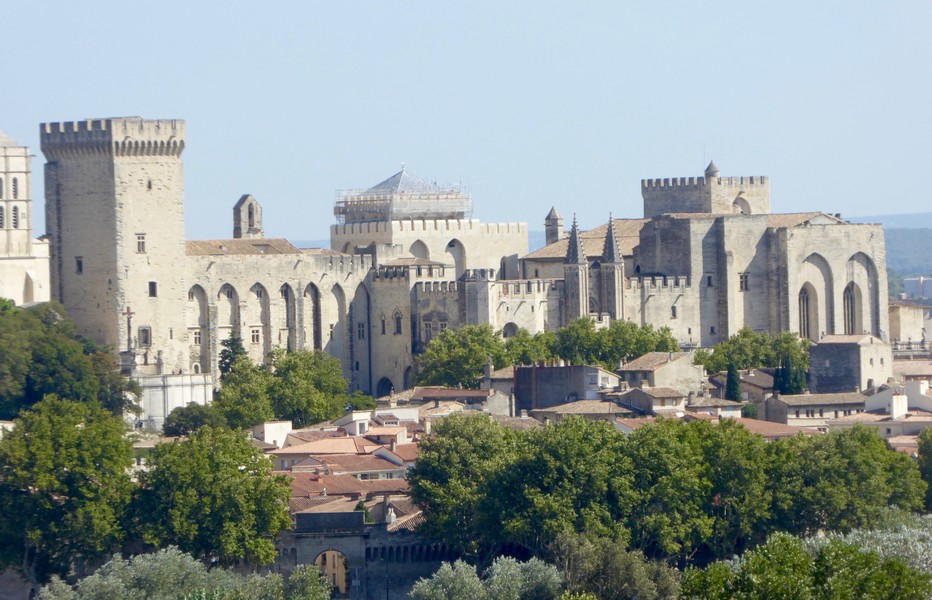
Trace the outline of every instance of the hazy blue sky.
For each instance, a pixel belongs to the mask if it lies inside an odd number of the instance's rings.
[[[370,186],[395,173],[403,161],[410,172],[441,183],[462,182],[474,194],[474,216],[485,221],[525,221],[538,230],[551,205],[588,228],[614,216],[641,216],[640,178],[698,176],[712,157],[725,175],[771,175],[774,212],[817,210],[854,215],[929,211],[932,201],[932,2],[712,2],[255,2],[207,1],[32,2],[0,0],[4,59],[0,79],[0,130],[33,149],[37,235],[43,231],[39,122],[131,115],[187,120],[188,144],[185,152],[187,237],[230,237],[232,206],[242,193],[253,193],[263,205],[266,235],[300,239],[327,238],[335,189]]]

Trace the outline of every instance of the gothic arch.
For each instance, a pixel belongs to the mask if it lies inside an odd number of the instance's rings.
[[[430,258],[430,252],[426,244],[421,240],[419,239],[412,243],[409,249],[410,254],[417,258],[429,260]]]
[[[346,297],[342,287],[338,284],[334,284],[329,295],[322,303],[321,307],[322,311],[323,333],[325,339],[324,348],[329,354],[339,359],[344,367],[344,376],[348,365],[347,343],[348,339]]]
[[[741,195],[735,198],[732,204],[732,210],[734,214],[751,215],[752,211],[748,202]]]
[[[833,271],[828,261],[820,253],[811,253],[803,262],[800,268],[798,281],[800,281],[799,293],[808,284],[811,288],[808,295],[808,309],[812,312],[807,316],[810,335],[806,337],[800,329],[800,336],[817,341],[823,333],[828,334],[835,334],[835,285]],[[802,323],[802,315],[797,314],[797,323]],[[797,312],[800,306],[797,302]]]
[[[846,329],[849,324],[855,327],[853,333],[867,332],[876,336],[880,336],[880,313],[879,280],[878,272],[874,262],[869,256],[862,252],[858,252],[849,259],[846,266],[846,294],[849,287],[853,282],[852,295],[854,312],[850,320],[846,317]]]
[[[281,286],[279,291],[282,299],[282,306],[284,313],[281,323],[284,329],[280,333],[278,342],[286,347],[288,351],[294,351],[297,347],[297,318],[296,299],[294,289],[286,283]]]
[[[218,331],[224,330],[225,335],[221,335],[219,339],[225,339],[233,335],[240,335],[240,313],[239,296],[235,287],[230,284],[223,284],[218,292],[217,313]]]
[[[454,238],[447,243],[445,251],[453,261],[455,269],[455,278],[457,279],[464,273],[467,268],[467,260],[465,248],[462,242]]]
[[[188,340],[192,348],[190,360],[192,369],[196,366],[209,369],[211,343],[209,321],[209,306],[207,294],[203,287],[199,285],[193,285],[188,292],[188,307],[185,312],[187,324]]]
[[[355,294],[350,305],[351,329],[349,333],[350,343],[350,362],[352,371],[350,379],[355,389],[362,389],[367,393],[371,391],[371,378],[369,360],[370,337],[373,331],[370,315],[371,308],[370,293],[365,284],[359,284],[356,289]]]
[[[386,377],[382,377],[377,384],[376,393],[375,397],[379,398],[387,396],[391,394],[394,390],[394,386],[391,380]]]
[[[806,282],[802,287],[798,295],[798,306],[799,324],[798,333],[801,338],[807,338],[817,343],[820,337],[819,299],[818,292],[810,282]]]
[[[245,312],[242,325],[246,330],[242,336],[244,345],[253,361],[259,364],[263,364],[272,348],[270,309],[270,299],[268,291],[265,286],[260,283],[256,282],[250,288],[245,301]]]
[[[312,283],[307,285],[304,291],[304,347],[316,350],[322,350],[322,335],[321,322],[322,314],[320,300],[320,292],[318,287]]]
[[[844,291],[843,299],[844,303],[844,322],[845,334],[851,335],[860,333],[864,331],[863,312],[864,308],[863,303],[863,297],[860,287],[853,281],[848,283]]]
[[[515,336],[519,332],[519,328],[514,322],[510,322],[504,325],[503,332],[503,337],[507,339]]]

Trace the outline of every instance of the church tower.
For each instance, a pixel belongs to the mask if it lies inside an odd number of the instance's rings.
[[[124,371],[138,376],[171,374],[185,371],[190,361],[185,316],[188,287],[183,274],[186,259],[184,233],[182,152],[185,145],[185,122],[180,120],[147,120],[137,117],[41,124],[41,148],[47,160],[45,167],[46,214],[51,244],[52,297],[65,306],[81,334],[118,351],[122,355]]]
[[[239,200],[233,208],[234,219],[233,238],[237,239],[241,238],[260,239],[264,237],[264,233],[262,225],[262,210],[261,206],[255,198],[250,194],[245,194]]]
[[[563,235],[563,218],[553,206],[545,219],[545,237],[546,245],[550,245],[560,240]]]
[[[604,245],[603,260],[600,267],[602,288],[602,305],[605,311],[609,312],[612,320],[624,320],[624,309],[623,295],[624,283],[624,261],[619,247],[613,218],[610,214]]]
[[[574,214],[564,266],[565,289],[564,320],[565,324],[589,314],[589,267],[576,219]]]

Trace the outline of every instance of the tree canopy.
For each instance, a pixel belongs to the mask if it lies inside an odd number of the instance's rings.
[[[26,308],[16,307],[4,302],[0,307],[0,419],[13,419],[21,409],[30,407],[50,393],[63,398],[85,402],[97,401],[114,414],[119,415],[125,410],[139,411],[134,402],[138,399],[139,388],[120,374],[116,358],[108,351],[77,335],[73,323],[67,316],[63,307],[56,303],[47,303]]]
[[[523,563],[509,557],[497,557],[480,579],[476,567],[459,560],[454,563],[445,563],[429,578],[422,578],[413,587],[409,596],[413,600],[557,600],[561,595],[563,578],[555,567],[535,558]]]
[[[749,328],[743,328],[738,333],[715,345],[711,352],[705,349],[696,350],[694,363],[703,365],[709,373],[718,373],[726,370],[731,363],[736,369],[743,370],[759,368],[776,368],[789,361],[804,372],[808,370],[810,341],[799,338],[794,332],[782,332],[773,338],[767,333],[754,332]]]
[[[159,546],[173,544],[199,558],[230,564],[243,560],[259,565],[270,564],[275,559],[275,549],[271,538],[290,524],[287,505],[290,489],[287,477],[273,474],[271,461],[251,445],[243,432],[204,426],[183,441],[157,445],[153,452],[149,470],[141,475],[140,488],[135,504],[138,528],[147,542]]]
[[[175,408],[166,418],[163,424],[163,433],[167,436],[183,436],[191,434],[204,426],[210,426],[215,428],[227,426],[226,420],[214,404],[206,405],[191,402],[187,406]]]
[[[639,428],[627,437],[606,423],[570,418],[536,429],[516,433],[479,414],[446,418],[422,444],[419,460],[409,477],[412,498],[423,508],[426,522],[421,532],[449,544],[464,555],[481,558],[498,547],[518,545],[540,556],[563,531],[612,539],[644,552],[648,558],[687,564],[702,564],[751,549],[777,530],[806,536],[818,530],[845,532],[870,523],[890,505],[914,511],[922,507],[926,487],[912,458],[888,449],[883,439],[865,427],[769,442],[729,418],[716,422],[665,419]]]
[[[132,463],[130,443],[124,438],[122,422],[97,404],[67,400],[51,395],[21,413],[12,430],[6,433],[0,443],[0,556],[1,563],[18,569],[34,584],[46,580],[50,575],[67,573],[73,561],[93,559],[111,552],[124,538],[122,519],[132,491],[129,469]]]
[[[455,329],[446,329],[432,339],[417,360],[417,379],[420,384],[473,388],[478,387],[485,365],[491,360],[495,368],[516,364],[530,364],[542,360],[561,359],[573,364],[599,365],[609,370],[615,370],[621,361],[627,361],[652,351],[678,351],[678,344],[668,328],[655,329],[650,325],[639,326],[627,321],[615,321],[607,328],[599,330],[590,318],[581,318],[556,331],[532,335],[524,329],[505,340],[488,325],[470,325]]]

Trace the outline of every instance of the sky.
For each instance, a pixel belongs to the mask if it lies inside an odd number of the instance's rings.
[[[519,1],[269,2],[210,1],[108,2],[0,2],[5,57],[0,75],[0,130],[33,150],[34,233],[45,231],[39,123],[122,116],[186,120],[185,168],[186,235],[190,240],[231,237],[233,204],[246,192],[261,202],[266,236],[303,240],[327,239],[337,189],[370,187],[404,168],[438,184],[462,184],[473,194],[474,217],[488,222],[525,222],[539,231],[551,206],[588,229],[615,217],[641,217],[640,179],[699,175],[713,158],[724,176],[769,175],[774,213],[817,210],[851,216],[932,211],[928,184],[932,155],[932,3],[927,1],[717,2],[630,1],[578,2]]]

